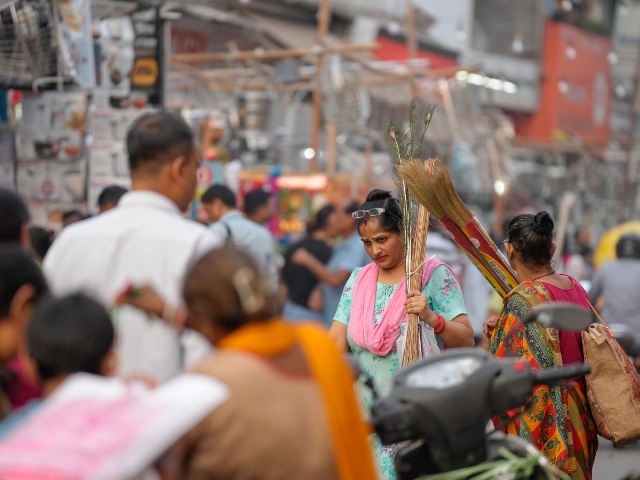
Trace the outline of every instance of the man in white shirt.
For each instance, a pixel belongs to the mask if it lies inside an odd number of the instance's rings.
[[[278,276],[275,263],[276,253],[273,239],[270,232],[266,227],[244,217],[242,213],[236,208],[236,200],[235,195],[226,185],[213,185],[202,195],[201,202],[211,222],[210,229],[227,243],[242,249],[249,253],[270,281],[275,290],[278,286]]]
[[[65,229],[48,252],[43,267],[52,291],[58,295],[80,290],[92,296],[111,309],[114,299],[129,285],[151,285],[172,306],[180,304],[183,277],[188,267],[207,251],[220,245],[221,240],[204,226],[184,218],[180,213],[187,209],[195,193],[198,162],[192,131],[180,116],[166,112],[158,112],[141,116],[131,127],[126,138],[132,182],[131,192],[125,194],[115,209]],[[117,347],[120,363],[118,373],[122,376],[149,376],[158,381],[163,381],[180,372],[184,365],[205,355],[210,347],[193,332],[185,333],[181,343],[180,331],[171,323],[173,309],[165,308],[166,318],[151,317],[139,310],[126,306],[119,306],[111,311],[117,330]]]

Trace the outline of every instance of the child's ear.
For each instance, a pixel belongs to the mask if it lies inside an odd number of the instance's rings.
[[[10,316],[13,320],[18,322],[21,331],[24,331],[31,316],[36,291],[34,286],[30,284],[24,284],[16,292],[11,302],[10,309]]]
[[[110,377],[115,375],[118,365],[118,358],[117,354],[113,348],[109,350],[109,351],[101,361],[100,370],[100,376]]]

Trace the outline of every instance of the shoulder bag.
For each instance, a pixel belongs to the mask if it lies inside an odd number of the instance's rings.
[[[640,375],[631,361],[593,307],[590,306],[601,323],[592,323],[587,330],[582,332],[582,339],[584,354],[584,361],[591,366],[591,373],[586,375],[587,395],[592,414],[599,434],[605,438],[611,440],[615,446],[625,445],[640,439]]]

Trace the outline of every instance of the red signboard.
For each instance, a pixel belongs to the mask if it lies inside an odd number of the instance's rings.
[[[607,142],[609,135],[609,127],[611,96],[610,66],[608,56],[612,48],[611,41],[604,37],[582,31],[574,26],[562,23],[547,21],[545,28],[544,52],[542,62],[541,95],[539,109],[535,114],[517,117],[517,133],[522,138],[545,141],[579,140],[585,142],[601,144]]]
[[[377,36],[376,41],[380,47],[372,52],[378,60],[387,61],[398,61],[409,59],[408,50],[406,44],[400,42],[383,36]],[[419,49],[417,53],[417,57],[423,59],[428,59],[432,68],[435,69],[455,66],[457,63],[456,59],[435,53]]]

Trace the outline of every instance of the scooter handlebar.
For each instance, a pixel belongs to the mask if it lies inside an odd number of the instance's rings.
[[[533,371],[534,384],[553,385],[560,383],[567,378],[583,376],[584,375],[590,373],[591,369],[588,364],[577,364],[561,367],[544,369],[539,371]]]

